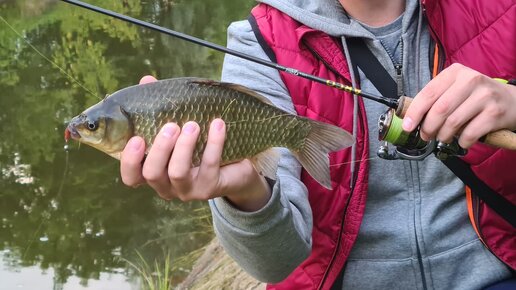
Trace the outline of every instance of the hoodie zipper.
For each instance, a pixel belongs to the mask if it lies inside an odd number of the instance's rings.
[[[417,209],[421,207],[421,202],[419,202],[419,206],[417,205],[416,198],[416,190],[414,190],[414,218],[413,222],[414,232],[414,236],[416,248],[416,255],[419,268],[419,272],[420,272],[423,290],[427,290],[428,288],[426,278],[425,269],[423,261],[423,257],[421,251],[420,243],[420,239],[418,236],[416,215],[417,217]],[[403,82],[403,75],[404,43],[401,37],[400,44],[401,53],[400,57],[400,61],[398,64],[394,63],[394,59],[392,59],[396,73],[397,92],[399,98],[405,94]],[[409,163],[412,180],[414,180],[413,166],[418,166],[417,162],[409,161]],[[420,194],[419,195],[419,199],[421,198]],[[419,184],[419,177],[418,182]]]
[[[414,181],[414,177],[415,175],[413,170],[413,166],[417,167],[418,185],[419,183],[419,171],[417,162],[409,161],[411,177],[413,183],[414,203],[413,202],[414,208],[414,217],[413,222],[415,243],[416,249],[417,260],[420,272],[423,290],[427,290],[428,288],[422,254],[421,255],[420,238],[418,237],[417,224],[417,220],[418,212],[420,212],[421,206],[421,192],[418,187],[416,191],[416,185]]]
[[[394,52],[390,52],[390,50],[386,48],[386,47],[381,40],[380,43],[389,57],[394,67],[395,71],[395,75],[394,79],[396,83],[397,87],[397,96],[400,97],[404,95],[403,76],[403,56],[404,43],[402,38],[400,36],[400,52],[401,50],[400,59],[398,63],[395,59]]]
[[[398,97],[404,96],[403,75],[403,66],[404,46],[403,39],[404,38],[400,37],[400,59],[398,63],[395,59],[394,51],[390,52],[380,40],[380,42],[391,61],[394,67],[395,71],[395,75],[394,79],[396,83],[397,87],[397,93]],[[418,236],[417,227],[417,210],[418,208],[416,198],[416,191],[414,188],[414,204],[413,202],[414,210],[413,228],[414,240],[416,248],[416,256],[418,263],[419,271],[421,276],[422,284],[424,290],[428,289],[426,281],[426,275],[425,275],[423,259],[421,252],[420,244]],[[413,167],[414,165],[412,161],[409,161],[410,172],[411,180],[413,184],[413,188],[415,187]]]
[[[396,62],[393,54],[380,42],[384,48],[392,62],[394,66],[395,72],[395,81],[397,85],[397,93],[398,97],[404,96],[403,73],[403,61],[404,51],[403,38],[400,38],[400,61]],[[415,244],[416,248],[416,255],[417,259],[422,282],[422,285],[424,290],[428,289],[424,267],[423,258],[421,252],[420,244],[417,231],[417,223],[416,219],[417,213],[416,208],[417,210],[416,193],[414,189],[414,218],[413,223]],[[414,182],[413,163],[414,162],[410,161],[409,162],[411,177],[412,182]],[[417,166],[417,164],[414,165]]]
[[[396,71],[396,75],[397,93],[398,97],[400,97],[404,95],[403,84],[403,69],[402,62],[398,64],[393,65]],[[402,46],[403,48],[403,45]]]
[[[414,234],[416,247],[416,251],[418,263],[419,267],[424,290],[428,289],[424,267],[423,258],[421,252],[420,243],[417,232],[416,225],[417,225],[416,220],[416,211],[414,214]],[[437,72],[441,71],[444,65],[444,52],[441,43],[430,24],[427,24],[435,40],[438,47],[438,63]],[[423,11],[424,15],[426,11],[423,3],[421,3]],[[409,161],[411,168],[412,168],[412,161]],[[433,59],[430,56],[429,59]],[[403,57],[403,52],[402,55]],[[398,91],[399,93],[399,88]]]

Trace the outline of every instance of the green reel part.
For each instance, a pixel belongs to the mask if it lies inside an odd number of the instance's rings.
[[[395,115],[395,109],[389,109],[386,113],[382,114],[379,119],[379,141],[386,141],[394,145],[404,147],[408,149],[419,149],[424,148],[428,143],[424,141],[419,137],[419,130],[415,130],[412,132],[405,132],[402,128],[402,119]]]
[[[390,125],[384,140],[392,144],[397,145],[403,145],[407,142],[409,135],[407,132],[403,131],[402,126],[402,119],[393,114],[392,116]]]

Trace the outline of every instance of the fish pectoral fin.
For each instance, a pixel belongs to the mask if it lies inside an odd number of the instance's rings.
[[[121,152],[117,152],[113,153],[109,153],[107,154],[114,158],[120,160],[121,158]]]
[[[274,148],[271,148],[258,154],[250,159],[258,173],[264,176],[273,180],[276,180],[276,173],[280,156]]]
[[[274,106],[274,105],[269,99],[254,91],[242,85],[232,83],[213,81],[215,80],[202,79],[197,80],[191,81],[191,83],[195,83],[203,85],[207,85],[216,86],[226,87],[231,89],[237,91],[247,94],[255,98],[264,103]]]

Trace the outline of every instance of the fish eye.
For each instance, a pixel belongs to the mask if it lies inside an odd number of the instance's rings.
[[[98,127],[98,122],[92,121],[88,121],[87,124],[87,128],[91,131],[93,131],[97,129]]]

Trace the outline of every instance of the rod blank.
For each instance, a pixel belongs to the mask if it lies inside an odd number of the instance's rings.
[[[141,26],[196,44],[238,57],[253,62],[269,67],[310,80],[341,90],[349,92],[386,105],[392,108],[397,108],[398,104],[398,100],[370,94],[346,85],[334,81],[321,78],[298,70],[293,68],[286,67],[276,63],[249,55],[238,51],[233,50],[217,44],[160,26],[102,8],[81,1],[71,0],[62,0],[60,1],[74,5],[99,13]]]

